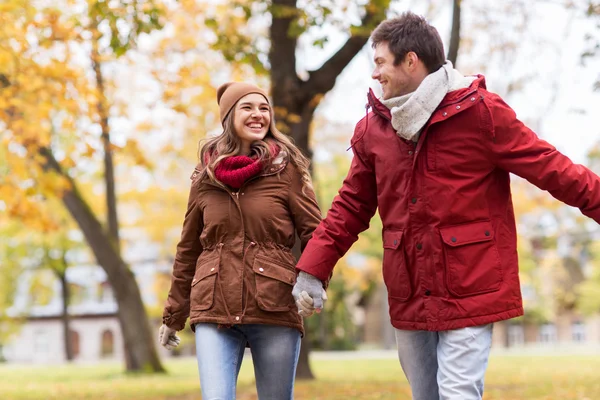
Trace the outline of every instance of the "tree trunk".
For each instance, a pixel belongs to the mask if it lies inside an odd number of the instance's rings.
[[[106,199],[108,230],[109,238],[113,243],[118,253],[120,253],[120,247],[119,230],[114,173],[114,167],[112,147],[110,136],[110,132],[108,110],[105,93],[104,80],[101,67],[100,56],[98,49],[98,39],[94,39],[92,42],[91,60],[95,74],[97,91],[98,98],[97,109],[101,131],[101,137],[104,153],[104,175],[106,190]]]
[[[68,312],[68,306],[70,302],[70,294],[68,284],[66,277],[66,270],[59,272],[55,271],[59,279],[61,285],[62,303],[62,311],[61,320],[63,327],[63,336],[65,352],[65,359],[69,362],[73,360],[74,358],[72,342],[70,336],[71,329],[70,328],[70,316]]]
[[[56,172],[70,183],[70,188],[62,193],[62,200],[71,215],[79,226],[92,250],[99,265],[103,268],[114,291],[118,307],[118,316],[125,344],[126,366],[128,371],[153,372],[164,372],[154,345],[155,335],[151,334],[148,318],[135,277],[121,257],[114,245],[104,231],[100,223],[79,192],[73,180],[65,174],[49,149],[42,146],[39,151],[45,161],[44,168]]]
[[[457,60],[458,52],[460,44],[460,37],[461,15],[461,0],[453,0],[453,12],[451,34],[449,47],[447,59],[451,61],[456,68],[457,64]]]

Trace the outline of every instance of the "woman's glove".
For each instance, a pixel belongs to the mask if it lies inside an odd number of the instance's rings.
[[[179,338],[175,329],[170,328],[164,324],[159,328],[159,343],[168,350],[171,350],[178,346],[180,342],[180,338]]]

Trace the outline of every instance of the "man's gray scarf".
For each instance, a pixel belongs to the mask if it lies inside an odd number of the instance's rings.
[[[476,77],[470,76],[463,76],[460,72],[455,69],[450,61],[446,61],[444,65],[436,71],[428,75],[414,92],[402,96],[380,101],[391,110],[392,118],[392,125],[400,137],[417,142],[419,132],[429,119],[431,115],[439,105],[446,94],[452,91],[469,87]]]

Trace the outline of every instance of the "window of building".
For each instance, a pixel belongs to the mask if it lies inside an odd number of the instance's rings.
[[[508,326],[508,346],[510,347],[524,345],[524,329],[522,325],[512,324]]]
[[[69,338],[71,346],[73,357],[76,358],[79,356],[80,352],[80,337],[79,333],[73,330],[69,330]]]
[[[573,323],[571,327],[572,333],[572,340],[579,343],[581,342],[585,342],[586,338],[585,330],[585,326],[582,322],[578,321]]]
[[[101,356],[104,357],[109,357],[113,355],[114,353],[114,335],[111,330],[107,330],[102,331],[101,344]]]
[[[552,343],[556,342],[557,338],[557,333],[556,328],[554,324],[545,324],[540,327],[539,337],[539,341],[542,343]]]

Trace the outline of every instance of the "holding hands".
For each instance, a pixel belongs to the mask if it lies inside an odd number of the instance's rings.
[[[324,303],[327,299],[327,295],[321,280],[305,272],[301,271],[298,276],[296,284],[294,286],[292,293],[297,305],[299,314],[304,317],[309,317],[315,312],[320,313],[323,307]]]

